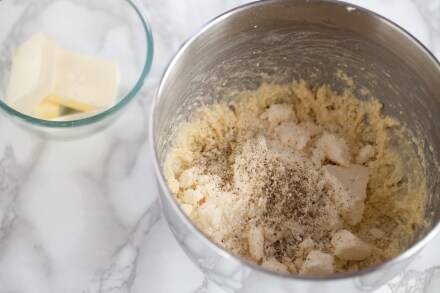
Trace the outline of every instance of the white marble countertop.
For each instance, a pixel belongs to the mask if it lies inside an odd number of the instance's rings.
[[[142,0],[150,19],[155,39],[155,54],[153,68],[147,83],[136,101],[131,104],[121,118],[106,130],[87,138],[67,142],[43,140],[14,126],[2,115],[0,119],[0,293],[43,293],[178,292],[224,292],[206,280],[178,246],[162,217],[157,197],[157,189],[151,162],[147,131],[147,124],[151,100],[162,73],[172,54],[190,33],[214,16],[248,1],[238,0],[191,0],[187,1],[169,0]],[[389,18],[410,32],[440,58],[440,0],[351,0],[350,2],[370,9]],[[440,292],[440,235],[430,243],[407,269],[376,292]]]

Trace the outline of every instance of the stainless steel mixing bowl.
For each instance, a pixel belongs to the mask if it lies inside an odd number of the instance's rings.
[[[440,64],[419,42],[398,26],[378,15],[364,9],[341,2],[332,1],[304,0],[270,0],[257,2],[237,8],[211,21],[181,47],[164,74],[152,111],[150,132],[156,170],[161,189],[161,200],[164,213],[174,235],[183,249],[208,277],[230,292],[340,292],[370,291],[385,283],[411,262],[419,252],[440,230],[440,179],[438,166],[440,150],[440,116]],[[190,118],[197,105],[215,102],[226,98],[226,93],[237,90],[257,88],[262,82],[276,76],[276,82],[290,82],[294,79],[305,78],[313,84],[328,83],[340,90],[345,84],[333,74],[339,69],[347,73],[359,87],[365,87],[385,104],[385,113],[396,117],[407,125],[415,135],[425,142],[422,150],[427,159],[426,180],[429,192],[426,204],[425,219],[429,223],[428,228],[418,233],[407,250],[397,257],[377,266],[353,273],[339,274],[321,278],[278,274],[250,264],[220,248],[195,227],[182,211],[167,186],[162,170],[165,154],[172,141],[176,124]]]

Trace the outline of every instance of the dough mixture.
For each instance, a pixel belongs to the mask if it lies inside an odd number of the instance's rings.
[[[164,170],[170,188],[183,210],[204,233],[227,250],[247,260],[276,271],[309,275],[327,275],[339,272],[355,271],[384,261],[396,255],[407,247],[414,238],[415,231],[421,227],[426,187],[422,178],[423,170],[420,158],[409,148],[396,148],[393,135],[405,130],[396,120],[381,113],[382,105],[375,99],[364,101],[356,99],[349,89],[339,95],[326,85],[311,89],[304,80],[290,85],[262,85],[258,90],[243,92],[235,103],[222,103],[199,108],[197,119],[179,126],[174,144],[167,154]],[[405,162],[415,161],[412,173],[405,172]]]

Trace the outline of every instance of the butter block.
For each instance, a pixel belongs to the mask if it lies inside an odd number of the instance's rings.
[[[62,114],[64,107],[58,104],[51,102],[52,101],[43,100],[42,102],[35,107],[31,114],[34,117],[47,120],[52,119],[58,117]]]
[[[323,167],[326,179],[333,187],[335,191],[334,198],[338,208],[338,212],[348,224],[355,225],[361,221],[364,213],[364,202],[366,198],[366,191],[369,178],[369,169],[361,165],[354,164],[347,167],[343,167],[332,165],[327,165]]]
[[[56,62],[59,45],[56,40],[42,33],[38,33],[32,37],[21,46],[17,50],[14,55],[12,65],[8,89],[6,95],[6,102],[13,108],[25,114],[30,115],[34,108],[43,101],[51,91],[54,85],[54,81]]]
[[[115,104],[117,98],[119,79],[119,67],[117,63],[113,61],[88,56],[83,54],[60,48],[56,68],[56,72],[53,89],[47,99],[73,109],[84,112],[109,108]]]

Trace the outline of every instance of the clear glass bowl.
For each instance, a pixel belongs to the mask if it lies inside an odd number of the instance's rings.
[[[3,0],[0,4],[0,109],[3,114],[25,128],[46,137],[61,138],[70,138],[93,133],[109,125],[135,97],[141,88],[151,68],[153,56],[153,39],[149,24],[143,12],[140,4],[135,0],[29,0],[25,1]],[[19,46],[37,32],[43,32],[59,40],[61,46],[73,50],[93,56],[116,60],[120,67],[121,77],[117,103],[109,109],[87,118],[70,121],[54,121],[38,119],[19,112],[8,106],[4,101],[8,84],[11,67],[12,55]]]
[[[440,64],[418,41],[396,25],[372,12],[340,1],[320,0],[268,0],[254,2],[231,11],[211,21],[181,47],[165,72],[152,108],[150,127],[150,139],[156,172],[160,186],[160,197],[164,213],[172,232],[184,251],[208,278],[230,292],[370,292],[387,282],[412,261],[423,247],[440,231],[440,179],[438,175],[438,164],[440,157],[440,129],[437,124],[440,119]],[[162,167],[167,152],[176,133],[176,126],[194,115],[197,105],[209,105],[229,97],[228,93],[248,89],[255,89],[269,77],[276,77],[272,81],[290,83],[303,77],[310,77],[309,82],[316,84],[328,83],[337,89],[342,89],[347,85],[333,75],[339,69],[351,76],[360,90],[363,86],[383,102],[385,114],[393,116],[404,122],[424,145],[420,150],[426,157],[426,181],[428,191],[424,217],[427,227],[416,234],[409,248],[396,257],[381,264],[355,272],[338,274],[324,277],[315,277],[277,273],[255,265],[230,253],[212,241],[194,225],[182,210],[167,186]]]

